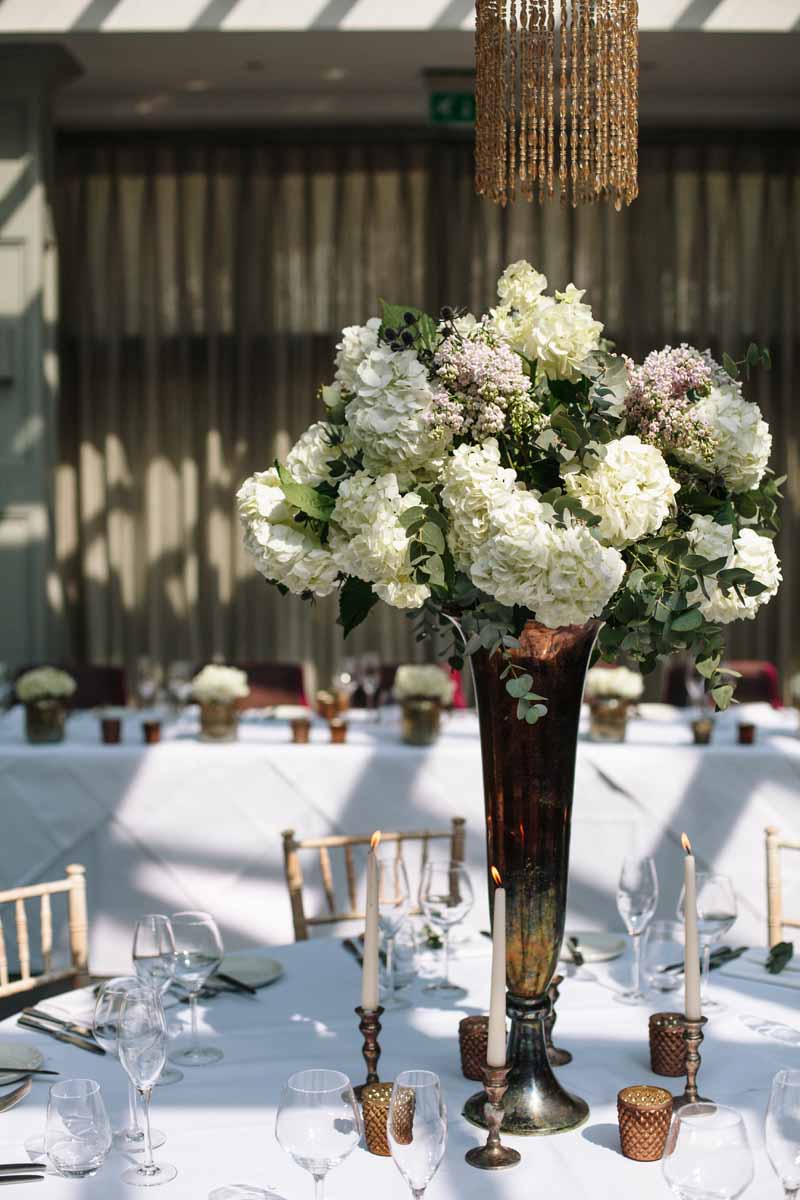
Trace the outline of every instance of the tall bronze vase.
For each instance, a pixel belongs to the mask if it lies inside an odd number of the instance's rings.
[[[533,690],[547,698],[549,713],[534,726],[516,718],[516,701],[508,695],[500,676],[505,664],[501,656],[478,652],[472,659],[479,713],[484,779],[488,865],[500,870],[507,893],[507,1009],[511,1023],[508,1048],[509,1086],[505,1099],[504,1131],[516,1134],[548,1134],[575,1128],[588,1118],[588,1104],[562,1089],[549,1064],[545,1043],[544,1021],[549,1012],[548,987],[555,971],[565,923],[571,816],[580,707],[587,667],[601,622],[595,620],[584,625],[551,629],[532,621],[526,625],[512,659],[533,678]],[[485,1093],[479,1093],[468,1100],[463,1113],[471,1122],[484,1127]],[[489,876],[490,899],[495,888]]]

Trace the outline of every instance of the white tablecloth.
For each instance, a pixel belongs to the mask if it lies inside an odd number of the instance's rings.
[[[142,746],[138,717],[127,718],[123,745],[99,745],[97,718],[87,714],[70,720],[66,742],[55,747],[31,747],[23,742],[19,709],[0,720],[0,888],[57,876],[69,861],[83,862],[88,869],[92,969],[103,973],[126,965],[132,920],[141,912],[201,908],[215,912],[229,944],[252,945],[287,942],[293,937],[282,868],[281,830],[292,827],[301,835],[448,826],[451,815],[464,815],[468,824],[467,854],[477,896],[473,925],[487,925],[482,784],[476,717],[468,713],[453,715],[437,745],[423,750],[400,744],[396,715],[375,726],[353,720],[347,746],[329,746],[326,726],[315,727],[310,746],[291,746],[286,722],[244,721],[237,745],[200,744],[190,719],[167,731],[160,746]],[[619,927],[614,897],[620,859],[633,843],[656,857],[662,888],[660,916],[673,916],[680,879],[678,841],[681,830],[689,831],[700,861],[734,877],[741,914],[733,936],[754,945],[766,939],[763,828],[770,823],[797,832],[800,755],[796,714],[757,709],[758,741],[752,748],[735,745],[735,716],[720,719],[712,747],[693,747],[686,717],[655,711],[652,719],[632,720],[626,745],[597,744],[581,738],[578,758],[569,903],[573,928]],[[314,862],[310,863],[310,912],[319,901]]]
[[[288,974],[256,997],[219,998],[204,1010],[203,1027],[224,1051],[224,1060],[213,1067],[186,1069],[184,1082],[155,1090],[154,1123],[168,1138],[156,1156],[177,1166],[178,1178],[163,1189],[164,1200],[204,1200],[214,1187],[240,1182],[272,1190],[275,1200],[312,1200],[312,1179],[284,1156],[273,1137],[275,1110],[283,1081],[294,1071],[309,1066],[330,1066],[360,1082],[364,1071],[354,1006],[358,998],[358,968],[334,940],[282,948],[276,952]],[[530,1200],[534,1196],[585,1200],[667,1200],[659,1163],[641,1164],[625,1160],[619,1152],[615,1105],[617,1090],[631,1083],[655,1083],[678,1092],[680,1081],[656,1078],[649,1071],[647,1021],[650,1009],[618,1005],[605,986],[568,979],[562,987],[555,1041],[573,1052],[574,1062],[558,1072],[563,1084],[587,1099],[592,1109],[584,1128],[549,1138],[507,1139],[523,1153],[523,1163],[512,1171],[488,1176],[464,1164],[464,1154],[481,1136],[459,1116],[464,1101],[476,1088],[459,1075],[456,1025],[461,1015],[482,1010],[488,1001],[489,962],[485,957],[455,960],[452,975],[470,990],[457,1007],[417,990],[414,1008],[384,1014],[380,1074],[387,1081],[404,1068],[428,1068],[440,1075],[448,1109],[449,1127],[447,1155],[429,1190],[429,1200]],[[743,1111],[756,1158],[756,1177],[744,1200],[766,1200],[781,1193],[763,1150],[762,1123],[771,1077],[782,1067],[796,1064],[798,1049],[774,1043],[749,1028],[742,1019],[753,1015],[778,1022],[797,1021],[796,993],[774,986],[716,977],[713,992],[730,1006],[707,1025],[700,1080],[704,1094]],[[125,1076],[114,1058],[101,1059],[16,1026],[11,1019],[0,1025],[0,1054],[7,1037],[38,1045],[46,1056],[46,1065],[72,1076],[88,1076],[100,1079],[113,1119],[120,1123],[125,1100]],[[358,1149],[329,1178],[329,1200],[409,1200],[406,1187],[393,1163]],[[48,1084],[38,1081],[24,1103],[0,1117],[0,1161],[21,1161],[26,1140],[43,1129]],[[117,1178],[128,1162],[115,1153],[95,1178],[78,1184],[54,1178],[45,1183],[49,1200],[130,1200],[134,1193]],[[628,971],[623,960],[596,971],[605,982]],[[187,1020],[186,1009],[179,1006],[168,1015]]]

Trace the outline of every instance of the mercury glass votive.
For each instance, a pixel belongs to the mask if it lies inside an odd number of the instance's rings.
[[[117,717],[105,717],[101,719],[101,737],[103,744],[109,745],[121,743],[122,725],[121,719]]]
[[[303,717],[291,719],[292,742],[296,744],[308,744],[310,740],[311,722],[309,718]]]
[[[651,1068],[654,1074],[667,1077],[680,1077],[686,1074],[686,1046],[684,1034],[685,1020],[683,1013],[671,1012],[661,1012],[651,1015],[649,1022],[649,1039]]]
[[[616,742],[625,742],[627,728],[628,710],[628,701],[615,697],[596,697],[589,700],[590,716],[590,738],[595,741]]]
[[[691,725],[694,743],[698,745],[706,745],[710,744],[713,736],[714,722],[712,717],[701,717],[692,721]]]
[[[666,1089],[649,1085],[634,1085],[623,1089],[618,1093],[617,1104],[621,1148],[623,1156],[636,1161],[649,1162],[661,1159],[672,1117],[673,1096]]]
[[[459,1045],[462,1075],[467,1079],[482,1082],[486,1061],[488,1042],[488,1016],[473,1015],[461,1019],[459,1023]]]
[[[62,742],[64,738],[66,711],[64,704],[58,699],[45,698],[25,703],[25,729],[28,742],[32,744],[49,744]]]
[[[348,723],[341,718],[335,717],[329,721],[330,737],[331,744],[345,744],[347,739]]]
[[[223,702],[209,701],[200,704],[200,736],[202,741],[213,741],[228,742],[236,740],[238,733],[238,711],[235,702]]]
[[[157,720],[144,720],[142,723],[142,729],[143,739],[146,744],[151,745],[159,743],[161,739],[161,722]]]
[[[739,722],[737,732],[738,743],[742,745],[751,745],[755,743],[756,737],[756,725],[749,722]]]

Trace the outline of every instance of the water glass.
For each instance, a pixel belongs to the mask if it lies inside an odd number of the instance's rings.
[[[378,916],[386,960],[385,968],[389,994],[383,1001],[384,1007],[393,1008],[404,1006],[405,1002],[398,998],[394,951],[396,937],[407,917],[411,906],[409,881],[403,860],[395,855],[377,858],[379,899]]]
[[[98,1081],[90,1079],[65,1079],[50,1086],[45,1129],[45,1148],[49,1162],[58,1173],[67,1178],[78,1179],[97,1174],[113,1144],[109,1118]]]
[[[120,1016],[129,991],[141,989],[142,982],[137,977],[114,977],[101,986],[97,996],[93,1021],[93,1030],[96,1041],[109,1054],[118,1056],[118,1030]],[[114,1131],[114,1141],[117,1148],[131,1152],[141,1152],[144,1148],[145,1137],[139,1119],[136,1088],[129,1080],[128,1091],[128,1126]],[[157,1147],[164,1143],[166,1137],[160,1130],[152,1130],[153,1145]]]
[[[166,1183],[175,1178],[178,1170],[169,1163],[154,1163],[150,1123],[150,1108],[153,1088],[164,1066],[168,1037],[166,1019],[160,994],[156,989],[140,986],[139,990],[129,990],[118,1021],[118,1051],[121,1063],[143,1101],[145,1134],[145,1155],[142,1163],[123,1172],[121,1180],[131,1186],[150,1187]]]
[[[703,872],[698,872],[696,877],[698,930],[699,940],[702,956],[701,1003],[703,1011],[712,1010],[721,1011],[725,1006],[707,995],[710,970],[710,958],[713,945],[720,941],[736,921],[738,910],[736,896],[731,880],[727,876]],[[678,906],[678,917],[683,921],[684,911],[684,892],[682,888]]]
[[[283,1088],[276,1117],[275,1135],[280,1147],[300,1166],[313,1176],[315,1200],[324,1200],[325,1178],[329,1170],[341,1164],[358,1145],[362,1132],[361,1116],[349,1078],[341,1072],[324,1069],[308,1069],[292,1075]]]
[[[169,918],[162,914],[147,914],[137,921],[134,934],[132,956],[137,977],[144,983],[157,989],[164,998],[174,978],[176,962],[176,952],[173,932]],[[158,1081],[159,1086],[180,1082],[184,1077],[181,1071],[166,1065]]]
[[[170,1053],[170,1059],[182,1065],[197,1066],[209,1065],[223,1058],[223,1051],[216,1047],[198,1045],[197,1002],[198,994],[209,977],[218,970],[224,953],[221,936],[213,917],[208,913],[200,911],[187,911],[173,914],[171,921],[176,951],[175,978],[189,994],[191,1014],[191,1044],[186,1048]]]
[[[393,1086],[387,1125],[387,1138],[393,1160],[408,1185],[414,1200],[422,1199],[444,1156],[447,1138],[447,1117],[438,1076],[427,1070],[410,1070],[399,1073]],[[409,1107],[413,1115],[409,1123]]]
[[[452,993],[465,994],[465,990],[450,981],[449,971],[450,957],[450,930],[467,916],[474,903],[473,889],[466,869],[458,863],[444,861],[429,861],[424,868],[420,890],[420,904],[428,922],[442,933],[444,948],[444,975],[440,981],[426,985],[426,990],[446,990]]]
[[[655,992],[668,993],[682,988],[684,980],[683,972],[684,954],[684,932],[682,924],[676,921],[659,921],[651,922],[644,936],[644,974],[648,987]]]
[[[742,1117],[735,1109],[707,1102],[681,1106],[673,1119],[662,1159],[662,1171],[665,1180],[678,1200],[735,1200],[744,1193],[754,1177],[754,1162]]]
[[[617,892],[617,907],[632,941],[633,955],[633,966],[632,985],[630,989],[615,996],[618,1001],[630,1004],[639,1004],[646,1001],[646,996],[641,987],[641,937],[648,926],[657,908],[659,888],[655,863],[652,857],[627,856],[623,861]]]
[[[772,1082],[765,1124],[765,1139],[768,1156],[775,1172],[783,1187],[786,1200],[796,1200],[800,1195],[800,1069],[786,1069],[778,1072]]]

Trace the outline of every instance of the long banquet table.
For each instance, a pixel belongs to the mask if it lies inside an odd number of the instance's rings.
[[[453,714],[436,746],[419,749],[400,744],[397,714],[387,714],[379,725],[352,719],[347,746],[330,746],[325,725],[314,727],[311,745],[292,746],[286,720],[246,719],[237,744],[209,745],[198,742],[194,714],[166,727],[161,745],[143,746],[137,714],[126,718],[124,741],[118,746],[100,745],[96,715],[84,714],[71,718],[65,743],[53,747],[27,746],[22,735],[22,714],[17,708],[0,720],[0,888],[55,877],[71,861],[87,867],[91,924],[91,967],[100,974],[126,968],[132,922],[140,912],[201,908],[215,912],[228,945],[282,944],[293,938],[284,881],[280,832],[289,827],[304,835],[447,826],[452,815],[467,817],[467,856],[477,899],[472,924],[484,927],[487,922],[483,806],[477,722],[473,713]],[[678,839],[683,828],[689,832],[700,862],[732,876],[738,890],[740,915],[733,937],[756,945],[766,938],[763,830],[769,823],[797,833],[800,789],[800,742],[795,711],[752,710],[760,729],[754,747],[735,744],[736,714],[720,718],[711,747],[692,746],[687,715],[655,708],[632,722],[624,745],[595,744],[582,735],[578,755],[569,904],[572,928],[620,928],[614,900],[620,859],[633,846],[656,857],[661,883],[660,916],[674,915],[680,877]],[[309,871],[309,909],[320,903],[315,872]]]
[[[286,1158],[274,1139],[275,1112],[282,1084],[292,1072],[310,1066],[336,1067],[360,1083],[364,1069],[353,1006],[359,995],[358,967],[333,938],[275,950],[286,969],[285,977],[254,997],[215,998],[203,1011],[202,1031],[224,1050],[224,1060],[208,1068],[186,1068],[183,1082],[154,1090],[153,1120],[168,1140],[155,1156],[178,1167],[177,1180],[163,1188],[164,1200],[204,1200],[214,1188],[236,1183],[262,1188],[272,1200],[311,1200],[312,1179]],[[556,1043],[573,1051],[574,1062],[558,1071],[563,1084],[588,1100],[592,1112],[583,1128],[550,1138],[508,1139],[524,1156],[515,1170],[488,1175],[465,1165],[464,1154],[481,1136],[460,1117],[461,1105],[477,1086],[460,1077],[456,1028],[461,1015],[483,1010],[488,1001],[489,962],[485,952],[479,957],[455,958],[452,977],[469,990],[463,1000],[430,1000],[431,993],[415,990],[413,1007],[384,1014],[380,1074],[387,1081],[404,1068],[427,1068],[440,1075],[448,1110],[448,1146],[444,1161],[428,1192],[429,1200],[530,1200],[531,1196],[557,1196],[569,1200],[667,1200],[659,1163],[634,1163],[619,1153],[615,1105],[617,1090],[631,1083],[657,1083],[679,1092],[682,1081],[658,1078],[648,1070],[647,1009],[617,1005],[607,988],[628,968],[624,962],[594,967],[599,983],[566,979],[559,1003]],[[771,1077],[782,1067],[794,1064],[799,1049],[772,1042],[744,1022],[752,1015],[776,1022],[797,1021],[797,992],[778,985],[719,978],[716,974],[713,992],[729,1006],[707,1025],[701,1079],[703,1094],[742,1110],[756,1158],[756,1176],[743,1200],[766,1200],[781,1193],[763,1149],[762,1122]],[[114,1057],[98,1058],[17,1026],[12,1018],[0,1024],[0,1051],[8,1038],[39,1046],[49,1066],[67,1076],[89,1076],[100,1080],[113,1121],[121,1122],[125,1099],[125,1076]],[[358,1149],[328,1178],[330,1200],[380,1195],[387,1200],[408,1200],[408,1190],[392,1162]],[[23,1161],[25,1143],[43,1130],[48,1084],[38,1081],[22,1104],[0,1117],[0,1162]],[[45,1184],[50,1200],[129,1200],[133,1192],[118,1180],[127,1160],[114,1153],[95,1178],[76,1184],[54,1177]],[[189,1019],[184,1005],[169,1010],[170,1023]],[[73,1012],[78,993],[51,1002]]]

